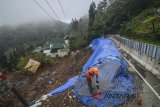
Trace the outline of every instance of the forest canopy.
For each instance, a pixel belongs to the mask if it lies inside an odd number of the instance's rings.
[[[0,68],[5,68],[10,71],[14,70],[12,69],[16,69],[15,67],[20,57],[31,54],[34,49],[38,46],[42,46],[47,42],[49,42],[54,39],[60,39],[64,37],[65,35],[65,30],[67,26],[67,24],[60,22],[56,21],[58,22],[44,22],[33,24],[27,24],[15,27],[11,27],[7,26],[0,27]]]

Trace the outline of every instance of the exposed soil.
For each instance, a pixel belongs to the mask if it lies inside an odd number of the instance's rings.
[[[14,74],[14,78],[13,80],[16,85],[15,86],[17,87],[15,87],[18,91],[24,98],[27,102],[30,102],[37,98],[40,98],[41,96],[46,94],[57,88],[65,83],[68,79],[77,75],[81,73],[83,65],[84,65],[90,56],[91,54],[91,50],[89,49],[85,50],[77,50],[76,52],[72,52],[70,55],[59,60],[56,64],[52,65],[44,66],[39,68],[37,72],[35,74],[27,73],[18,73]],[[61,93],[50,97],[43,101],[41,107],[81,107],[83,106],[76,98],[72,90],[73,87]],[[0,107],[23,107],[23,106],[18,100],[14,94],[13,94],[10,90],[3,95],[4,96],[0,96]],[[16,83],[15,81],[16,79]]]

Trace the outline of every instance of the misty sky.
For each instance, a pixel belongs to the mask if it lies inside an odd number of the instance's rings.
[[[0,26],[5,25],[19,25],[24,23],[42,21],[49,20],[53,20],[48,16],[39,8],[37,4],[35,4],[33,0],[0,0]],[[93,1],[96,3],[97,3],[102,0],[60,0],[64,9],[67,19],[67,21],[71,21],[72,18],[80,18],[80,17],[85,15],[88,14],[88,11],[90,3]],[[61,21],[65,21],[65,19],[62,13],[62,11],[58,2],[58,0],[47,0],[50,4],[59,17],[60,17]],[[36,0],[49,14],[57,20],[58,20],[46,3],[45,0]]]

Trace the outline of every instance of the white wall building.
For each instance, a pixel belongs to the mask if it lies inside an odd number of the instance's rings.
[[[52,44],[48,44],[49,46],[48,45],[49,48],[44,49],[43,52],[44,53],[48,56],[55,57],[57,56],[62,57],[68,55],[69,51],[70,51],[69,48],[69,40],[65,40],[65,42],[62,49],[59,49],[55,52],[51,52],[51,50],[54,45]]]

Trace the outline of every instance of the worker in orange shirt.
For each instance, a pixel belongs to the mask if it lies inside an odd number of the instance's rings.
[[[88,69],[88,71],[86,71],[86,75],[89,89],[90,90],[90,94],[94,94],[93,93],[92,80],[95,75],[96,75],[96,83],[99,83],[98,78],[99,71],[97,67],[93,67],[93,68]],[[97,88],[99,91],[99,87],[97,84]]]

